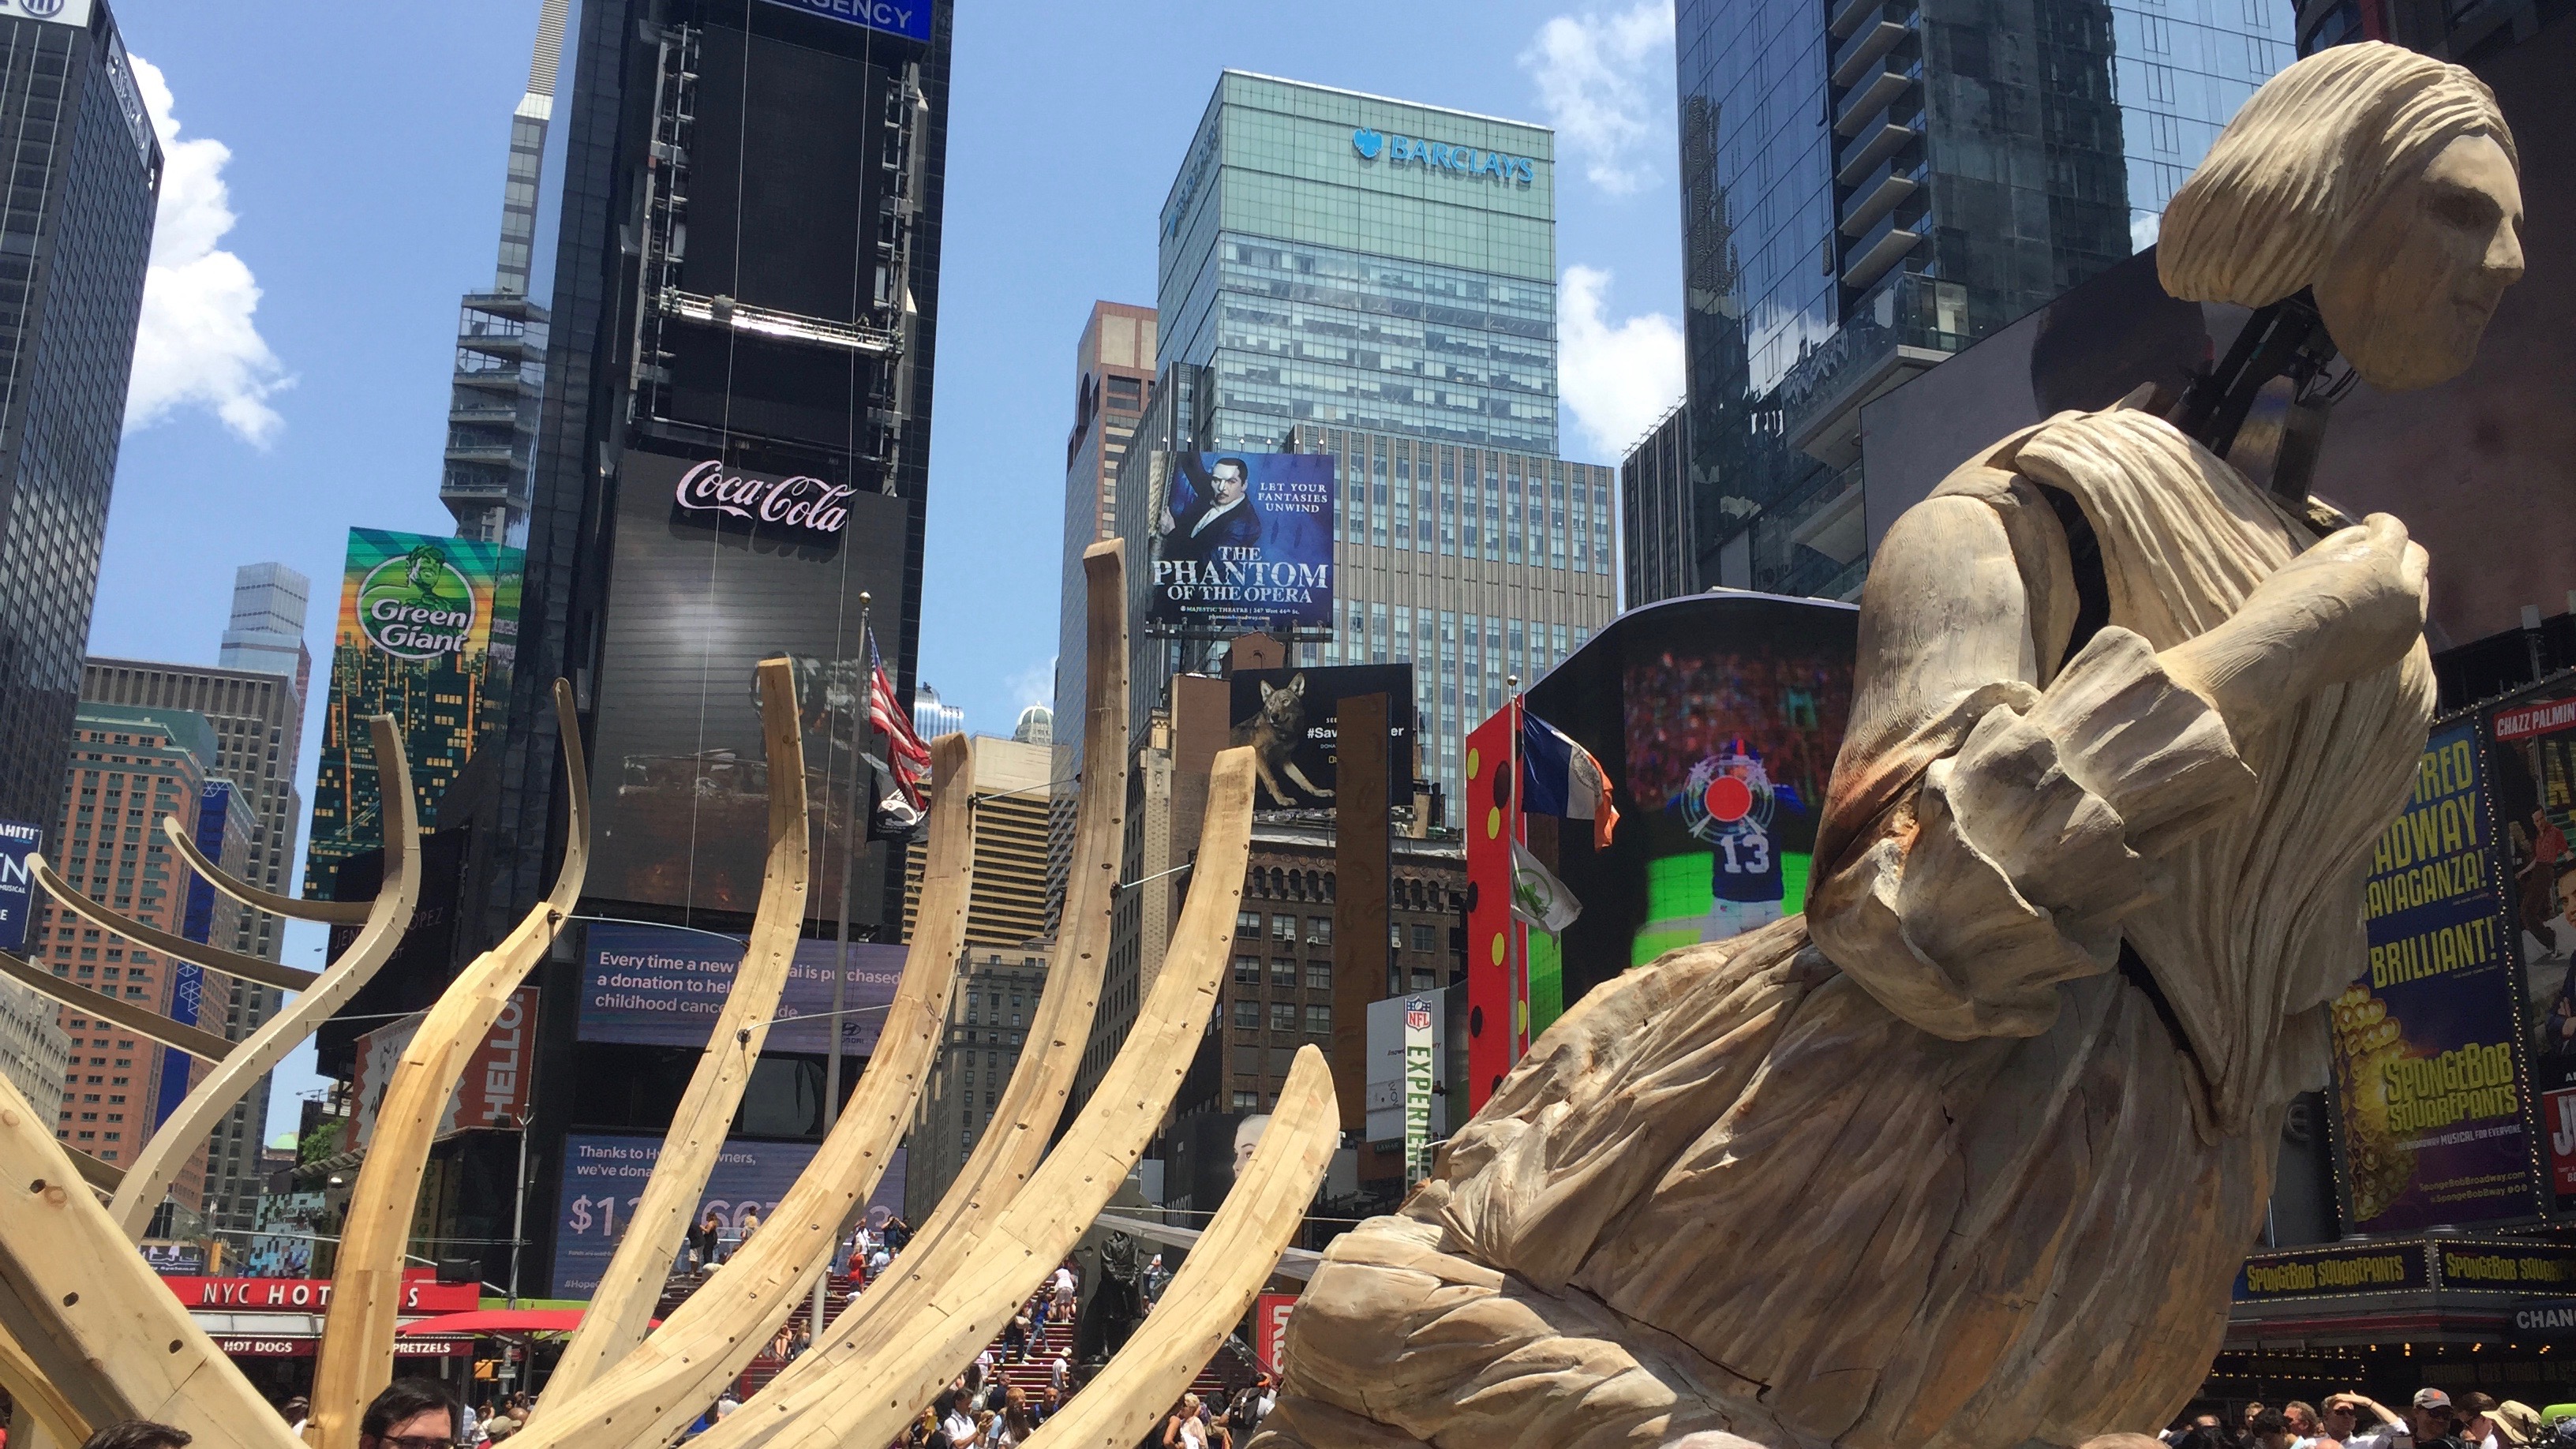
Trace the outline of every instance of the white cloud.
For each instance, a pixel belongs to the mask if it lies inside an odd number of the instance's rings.
[[[1051,655],[1047,660],[1034,664],[1010,677],[1007,684],[1016,708],[1021,709],[1034,705],[1052,709],[1054,703],[1056,659]]]
[[[1617,14],[1560,15],[1545,22],[1518,60],[1536,83],[1540,101],[1569,158],[1580,161],[1588,178],[1605,192],[1623,196],[1645,187],[1657,174],[1659,159],[1670,154],[1675,144],[1670,118],[1674,79],[1672,56],[1674,28],[1672,0],[1644,0]]]
[[[164,152],[165,165],[141,310],[125,424],[128,432],[150,427],[189,407],[210,410],[241,439],[265,448],[284,424],[266,399],[294,382],[256,328],[254,315],[262,292],[242,259],[217,245],[236,222],[222,173],[232,156],[226,145],[209,138],[180,139],[170,89],[162,72],[138,55],[131,62]]]
[[[1645,313],[1613,323],[1605,316],[1606,295],[1614,276],[1607,271],[1577,264],[1564,269],[1559,290],[1560,386],[1562,400],[1603,457],[1619,458],[1681,397],[1684,386],[1684,348],[1680,325],[1665,313]]]

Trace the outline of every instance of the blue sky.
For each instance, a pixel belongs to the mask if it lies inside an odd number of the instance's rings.
[[[960,2],[956,31],[921,672],[981,730],[1005,733],[1020,707],[1049,697],[1073,346],[1094,299],[1153,302],[1154,218],[1220,68],[1232,66],[1556,126],[1565,452],[1608,463],[1679,394],[1679,261],[1669,1],[1249,4]],[[281,560],[316,579],[312,646],[324,654],[347,527],[452,530],[436,495],[456,297],[490,281],[509,114],[523,87],[538,0],[451,0],[443,6],[112,0],[131,51],[159,73],[156,108],[171,161],[90,643],[102,655],[212,662],[236,564]],[[282,1070],[271,1132],[289,1123],[310,1068]],[[289,961],[318,965],[320,935],[290,934]],[[307,722],[307,797],[320,700]]]

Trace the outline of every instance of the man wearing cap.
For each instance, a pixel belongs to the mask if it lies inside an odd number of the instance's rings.
[[[2449,1395],[2438,1389],[2427,1387],[2415,1393],[2405,1421],[2384,1406],[2361,1395],[2337,1395],[2335,1401],[2348,1403],[2377,1417],[2380,1423],[2376,1430],[2355,1435],[2346,1441],[2346,1449],[2438,1449],[2458,1449],[2459,1441],[2453,1437],[2454,1411]]]

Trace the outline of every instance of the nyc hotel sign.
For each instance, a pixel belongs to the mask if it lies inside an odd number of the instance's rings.
[[[1383,157],[1387,166],[1411,165],[1489,179],[1499,184],[1527,187],[1534,183],[1535,165],[1534,159],[1387,133],[1363,126],[1352,133],[1352,145],[1363,161],[1376,161]]]

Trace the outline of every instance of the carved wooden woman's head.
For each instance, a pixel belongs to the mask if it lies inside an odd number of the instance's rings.
[[[2388,390],[2428,386],[2463,372],[2503,293],[2523,273],[2522,210],[2513,140],[2489,89],[2466,70],[2398,47],[2374,42],[2330,48],[2281,71],[2247,102],[2164,213],[2158,268],[2165,290],[2178,297],[2259,307],[2311,287],[2331,336],[2365,379]]]

